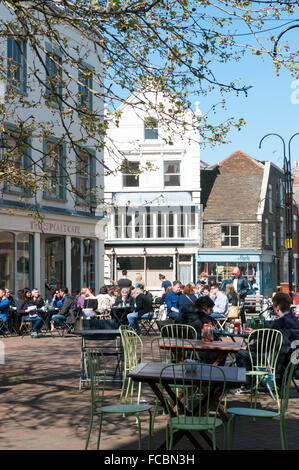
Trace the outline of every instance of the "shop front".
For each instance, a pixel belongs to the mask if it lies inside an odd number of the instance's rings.
[[[206,272],[209,276],[209,283],[214,281],[219,283],[227,279],[231,279],[233,276],[232,272],[235,267],[239,267],[241,274],[251,280],[255,281],[258,287],[259,292],[265,295],[271,295],[275,289],[274,280],[274,266],[272,253],[252,252],[243,253],[229,252],[214,252],[201,250],[197,255],[197,273],[198,277],[201,272]]]
[[[15,295],[19,296],[21,290],[25,287],[37,287],[46,298],[51,298],[53,291],[62,286],[67,286],[71,292],[78,293],[83,286],[91,286],[97,293],[103,282],[103,258],[104,254],[103,245],[104,241],[99,239],[96,235],[97,231],[97,223],[103,223],[95,218],[88,220],[84,217],[63,217],[55,215],[54,221],[49,214],[41,222],[37,222],[23,213],[15,213],[11,216],[1,213],[0,248],[0,286],[9,288]]]
[[[128,276],[134,284],[137,277],[141,276],[143,282],[148,290],[155,294],[161,293],[161,282],[159,278],[159,274],[164,274],[166,278],[172,282],[177,279],[184,284],[194,281],[195,247],[189,248],[183,246],[167,247],[156,246],[147,246],[141,247],[122,247],[118,246],[110,247],[106,247],[106,254],[107,262],[106,277],[116,280],[122,277],[122,270],[127,270]]]

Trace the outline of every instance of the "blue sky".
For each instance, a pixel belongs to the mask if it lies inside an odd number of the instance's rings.
[[[248,55],[237,62],[230,62],[229,64],[217,66],[218,73],[221,78],[242,78],[245,84],[252,87],[248,92],[248,96],[236,96],[232,93],[225,96],[227,103],[227,111],[218,110],[216,118],[223,119],[233,116],[237,119],[243,117],[247,123],[243,130],[239,131],[232,130],[228,136],[231,143],[213,148],[207,147],[201,149],[201,159],[211,164],[222,160],[239,148],[254,158],[261,160],[270,160],[281,168],[283,164],[283,145],[279,138],[271,136],[264,140],[260,151],[259,142],[264,135],[270,133],[279,133],[284,139],[287,147],[289,139],[294,133],[299,132],[299,79],[296,83],[288,71],[282,69],[277,77],[270,58],[263,61],[259,56]],[[280,42],[284,44],[287,39],[293,52],[299,49],[299,27],[284,35]],[[212,94],[199,100],[202,112],[206,111],[215,100],[216,95]],[[299,136],[293,139],[291,149],[291,161],[299,160]],[[217,123],[214,117],[213,123]],[[292,84],[296,88],[291,88]]]

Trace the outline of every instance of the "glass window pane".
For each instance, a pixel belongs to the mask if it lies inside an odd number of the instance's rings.
[[[83,286],[88,287],[95,288],[95,241],[91,239],[85,239],[83,242]]]
[[[239,231],[239,227],[237,226],[231,226],[231,235],[238,235]]]
[[[50,299],[56,289],[65,285],[65,241],[64,237],[52,237],[46,239],[45,244],[45,275],[46,297]]]
[[[81,246],[80,239],[72,238],[71,241],[71,268],[72,266],[71,273],[71,286],[72,294],[76,295],[75,294],[80,292],[81,288],[81,252],[80,248]]]
[[[146,118],[144,122],[144,139],[158,139],[158,121],[154,118]]]
[[[17,234],[17,267],[16,284],[16,288],[17,292],[25,287],[31,288],[30,287],[30,234]]]
[[[0,232],[0,285],[2,288],[7,287],[13,292],[14,290],[14,270],[15,272],[14,265],[14,234],[7,232]]]

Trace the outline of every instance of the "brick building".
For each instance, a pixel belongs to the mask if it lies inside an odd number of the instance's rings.
[[[260,162],[238,149],[226,159],[201,171],[202,202],[203,208],[203,243],[197,257],[197,265],[198,273],[205,271],[209,273],[211,280],[218,280],[230,278],[234,266],[238,265],[244,275],[255,277],[260,291],[266,295],[270,295],[280,283],[286,281],[285,276],[287,272],[285,251],[284,188],[283,183],[284,173],[271,162]]]

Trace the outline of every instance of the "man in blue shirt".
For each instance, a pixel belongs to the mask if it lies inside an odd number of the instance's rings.
[[[6,296],[5,289],[0,288],[0,317],[3,322],[6,322],[7,320],[7,315],[9,310],[9,306],[10,304],[8,299]]]
[[[168,279],[167,281],[165,275],[161,274],[159,274],[159,278],[161,282],[162,282],[161,287],[166,293],[167,288],[170,287],[171,287],[171,283]]]
[[[181,293],[181,289],[182,285],[181,285],[180,281],[174,281],[173,284],[172,291],[171,291],[167,294],[165,298],[165,302],[167,307],[167,314],[170,319],[172,319],[176,320],[180,315],[179,309],[178,306],[178,300],[179,296]]]

